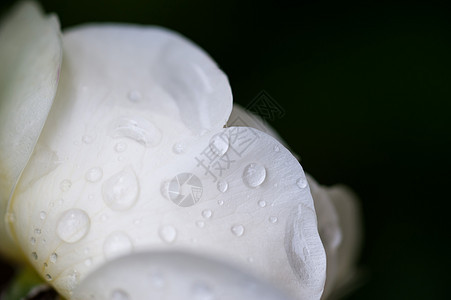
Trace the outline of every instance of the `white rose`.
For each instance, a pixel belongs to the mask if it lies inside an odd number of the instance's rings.
[[[223,282],[229,267],[236,275],[242,271],[273,285],[296,299],[320,299],[325,288],[327,295],[352,273],[358,236],[354,196],[345,189],[337,188],[327,191],[306,177],[298,161],[278,140],[275,132],[265,127],[268,134],[248,127],[233,127],[236,115],[247,120],[247,125],[260,121],[237,106],[232,113],[232,94],[227,78],[207,54],[193,43],[174,32],[158,27],[113,24],[80,26],[60,34],[56,17],[45,17],[34,3],[25,2],[19,5],[3,23],[0,32],[0,121],[0,173],[2,177],[0,211],[6,221],[0,228],[2,254],[18,261],[25,260],[64,297],[105,299],[133,295],[133,299],[147,299],[143,273],[156,264],[166,265],[175,283],[163,293],[168,300],[178,296],[169,292],[182,289],[173,261],[178,261],[188,274],[202,277],[199,270],[219,269],[211,277],[212,285],[236,286],[236,282]],[[120,280],[125,274],[134,280]],[[130,264],[127,273],[120,269]],[[328,267],[326,288],[326,253]],[[118,282],[128,282],[119,289]],[[192,262],[199,260],[198,270]]]

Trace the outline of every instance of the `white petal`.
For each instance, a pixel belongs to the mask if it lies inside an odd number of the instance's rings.
[[[52,104],[58,83],[59,70],[62,58],[62,50],[60,38],[59,23],[55,16],[46,17],[35,2],[22,2],[14,8],[12,12],[3,21],[0,28],[0,150],[1,165],[0,170],[0,214],[3,219],[9,197],[18,178],[29,159],[46,119]],[[17,258],[20,253],[7,235],[3,223],[0,221],[0,250],[6,255]]]
[[[244,299],[249,300],[287,300],[287,298],[269,284],[260,280],[241,271],[236,267],[225,264],[219,260],[215,260],[188,253],[168,251],[170,252],[149,252],[129,255],[107,263],[89,275],[75,291],[72,299],[79,300],[93,299],[100,300],[118,299],[125,300],[145,300],[149,299],[172,300],[184,299],[205,300],[211,300],[215,299],[228,300]]]
[[[302,168],[290,152],[272,137],[253,129],[241,127],[230,127],[219,132],[197,137],[182,154],[168,153],[163,165],[158,164],[153,152],[141,144],[130,143],[126,151],[121,152],[122,160],[117,160],[119,154],[114,154],[115,138],[96,136],[104,142],[95,148],[83,144],[61,162],[59,166],[43,177],[26,186],[18,186],[10,208],[23,228],[13,228],[15,235],[37,270],[50,279],[55,287],[65,296],[69,296],[74,287],[95,268],[111,258],[138,250],[190,250],[205,255],[218,257],[263,278],[291,294],[296,299],[319,299],[324,286],[326,267],[326,257],[317,229],[316,216],[311,195]],[[94,181],[89,179],[93,168],[102,168],[102,178]],[[52,264],[53,252],[59,259]],[[40,211],[47,213],[44,221],[41,217]],[[34,202],[25,205],[32,197]]]

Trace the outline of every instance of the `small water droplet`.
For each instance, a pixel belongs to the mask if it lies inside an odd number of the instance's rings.
[[[273,216],[269,217],[269,222],[274,224],[275,223],[279,220],[278,219],[276,216]]]
[[[111,177],[103,183],[102,187],[102,191],[103,199],[106,205],[112,209],[117,211],[121,211],[129,209],[134,205],[138,198],[139,190],[138,181],[136,175],[131,167],[126,167],[121,171]]]
[[[93,167],[86,172],[85,177],[86,180],[93,183],[96,182],[100,181],[103,176],[103,172],[101,168],[99,167]]]
[[[56,263],[56,262],[58,258],[58,257],[57,253],[52,253],[50,256],[50,262],[55,263]]]
[[[90,266],[92,265],[92,260],[93,259],[89,258],[85,260],[84,263],[85,265],[89,267]]]
[[[196,226],[200,228],[204,228],[205,226],[205,222],[201,220],[197,221],[196,222]]]
[[[45,269],[46,268],[48,267],[48,264],[46,262],[43,264]]]
[[[51,275],[50,274],[46,274],[45,277],[45,278],[47,281],[51,281],[52,279]]]
[[[264,181],[266,177],[266,170],[263,165],[262,165],[258,163],[251,163],[245,167],[243,174],[243,180],[245,184],[249,187],[254,188],[262,184]]]
[[[30,238],[30,243],[33,245],[37,244],[36,243],[36,239],[33,237]]]
[[[173,226],[169,225],[167,225],[162,227],[161,227],[159,231],[159,235],[162,240],[167,243],[171,243],[175,241],[177,235],[177,231],[176,230]]]
[[[102,214],[100,218],[102,222],[103,221],[104,222],[108,220],[108,216],[106,214]]]
[[[129,300],[130,298],[129,294],[124,291],[120,289],[115,289],[111,294],[109,298],[109,300]]]
[[[35,234],[40,235],[41,233],[41,229],[37,228],[34,230],[34,232]]]
[[[41,220],[45,220],[47,215],[48,214],[44,211],[41,211],[39,215]]]
[[[211,218],[213,213],[211,210],[203,210],[202,212],[202,216],[207,219]]]
[[[60,218],[57,223],[56,230],[58,237],[62,240],[67,243],[74,243],[78,241],[84,237],[88,233],[90,226],[90,219],[86,212],[80,209],[70,209],[64,213]]]
[[[128,95],[129,100],[133,102],[139,102],[137,101],[141,100],[142,96],[140,92],[136,90],[133,90],[129,92]]]
[[[275,152],[279,152],[280,150],[279,146],[277,145],[275,145],[273,149],[274,149]]]
[[[218,205],[222,206],[223,204],[224,206],[224,201],[222,200],[218,200]]]
[[[307,186],[307,181],[305,177],[303,177],[299,178],[296,182],[297,186],[302,189],[306,188]]]
[[[36,252],[32,252],[31,255],[34,260],[37,260],[38,258],[38,256]]]
[[[185,152],[185,148],[183,144],[181,143],[175,143],[173,146],[173,152],[176,154],[181,154]]]
[[[258,205],[262,208],[266,207],[267,203],[265,202],[267,201],[262,200],[258,201]]]
[[[244,226],[239,224],[240,225],[236,225],[232,226],[231,230],[232,232],[235,236],[239,237],[243,235],[245,230]]]
[[[217,183],[217,188],[220,192],[225,193],[228,189],[228,184],[227,182],[223,180],[219,180]]]
[[[114,148],[117,153],[121,153],[125,151],[127,148],[127,144],[122,142],[117,143],[114,147]]]
[[[115,138],[127,138],[132,140],[146,147],[153,147],[159,144],[162,138],[162,134],[160,130],[151,122],[145,118],[137,117],[131,118],[123,118],[117,121],[113,124],[112,137]]]
[[[193,298],[191,299],[198,300],[213,300],[214,298],[214,294],[210,286],[209,286],[204,283],[195,283],[192,287],[191,291],[192,293]]]
[[[158,289],[163,287],[165,285],[165,281],[163,275],[159,273],[152,273],[150,276],[150,282],[151,282],[153,287]]]
[[[132,242],[130,238],[126,233],[120,232],[114,232],[107,237],[103,245],[103,252],[106,258],[110,259],[129,253],[133,247]]]
[[[11,212],[8,212],[6,215],[6,220],[10,223],[14,223],[16,220],[15,214]]]
[[[94,143],[93,142],[95,139],[95,137],[91,135],[83,135],[82,138],[83,143],[88,144]]]
[[[229,137],[223,133],[219,133],[212,137],[209,144],[211,149],[214,154],[221,157],[222,156],[226,153],[229,147]]]
[[[64,179],[66,180],[61,181],[60,186],[61,191],[65,192],[69,191],[70,187],[71,189],[72,183],[69,179]]]

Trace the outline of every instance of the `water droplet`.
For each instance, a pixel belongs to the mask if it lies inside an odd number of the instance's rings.
[[[279,220],[278,219],[276,216],[273,216],[269,217],[269,222],[274,224],[275,223]]]
[[[155,146],[159,144],[162,138],[162,133],[153,123],[148,120],[144,118],[138,117],[132,118],[124,118],[119,120],[113,124],[113,128],[112,135],[113,138],[127,138],[132,140],[146,147],[151,147]]]
[[[37,244],[36,243],[36,239],[33,237],[30,238],[30,243],[33,245]]]
[[[103,183],[102,187],[102,191],[103,199],[107,206],[114,210],[119,211],[127,210],[133,206],[138,199],[139,189],[137,178],[134,172],[131,167],[126,167],[121,171],[111,177]]]
[[[275,145],[273,149],[274,149],[275,152],[279,152],[280,150],[279,146],[277,145]]]
[[[150,282],[151,282],[153,287],[158,288],[158,289],[161,288],[165,285],[165,281],[163,275],[159,273],[152,273],[150,276]]]
[[[202,212],[202,216],[207,219],[211,218],[213,213],[211,210],[203,210]]]
[[[262,200],[258,201],[258,205],[262,208],[266,207],[267,203],[265,202],[267,201]]]
[[[264,181],[266,177],[266,170],[263,165],[262,165],[258,163],[251,163],[245,167],[243,174],[243,180],[245,184],[249,187],[254,188],[262,184]]]
[[[139,102],[137,101],[141,100],[142,96],[140,92],[136,90],[133,90],[129,92],[128,95],[129,100],[133,102]]]
[[[67,243],[74,243],[78,241],[84,237],[88,233],[90,226],[90,219],[85,211],[78,209],[70,209],[63,214],[60,218],[57,223],[56,230],[58,237]]]
[[[60,186],[61,191],[64,192],[68,192],[72,185],[72,182],[68,179],[64,179],[66,180],[61,181]]]
[[[100,218],[102,219],[100,220],[104,222],[108,220],[108,216],[104,214],[102,214]]]
[[[204,228],[205,226],[205,222],[201,220],[197,221],[196,220],[196,225],[200,228]]]
[[[46,274],[45,277],[45,278],[47,281],[51,281],[52,279],[51,275],[50,274]]]
[[[48,264],[46,262],[43,264],[45,269],[46,268],[48,267]]]
[[[52,253],[50,256],[50,262],[55,263],[56,263],[56,262],[58,258],[58,257],[57,253]]]
[[[132,250],[133,246],[130,237],[126,234],[122,232],[114,232],[107,237],[103,245],[103,253],[107,259],[111,259],[128,253]]]
[[[96,182],[100,181],[103,176],[103,172],[101,168],[99,167],[95,167],[88,170],[85,175],[85,179],[88,181],[93,183]]]
[[[177,231],[176,230],[173,226],[167,225],[162,227],[161,227],[159,231],[159,235],[160,237],[164,242],[171,243],[175,241],[177,235]]]
[[[226,153],[229,147],[229,140],[228,136],[223,133],[219,133],[212,137],[209,144],[211,149],[214,154],[221,157],[222,156]]]
[[[41,233],[41,229],[37,228],[34,230],[34,232],[35,234],[40,235]]]
[[[32,252],[31,255],[34,260],[37,260],[38,258],[38,256],[36,252]]]
[[[238,237],[242,236],[244,233],[245,229],[243,225],[235,225],[233,226],[232,226],[231,230],[234,235]]]
[[[175,143],[173,146],[173,152],[176,154],[181,154],[185,152],[185,148],[183,144],[181,143]]]
[[[118,143],[114,146],[114,148],[117,153],[121,153],[125,151],[127,148],[127,144],[125,143],[120,142]]]
[[[48,214],[44,211],[41,211],[39,215],[41,220],[45,220],[47,215]]]
[[[307,186],[307,181],[305,177],[303,177],[299,178],[296,182],[297,186],[302,189],[306,188]]]
[[[85,260],[84,263],[85,265],[89,267],[90,266],[92,265],[92,260],[93,259],[89,258]]]
[[[221,206],[224,205],[224,201],[222,200],[218,200],[218,204]]]
[[[192,287],[191,291],[192,293],[193,298],[191,299],[198,300],[213,300],[214,298],[214,294],[210,286],[207,285],[203,283],[195,283]]]
[[[15,214],[11,212],[8,212],[6,215],[6,220],[10,223],[14,223],[16,220]]]
[[[86,144],[90,144],[94,142],[93,141],[95,140],[95,137],[91,135],[83,135],[82,140],[82,142]]]
[[[228,184],[227,182],[223,180],[219,180],[217,183],[217,188],[220,192],[224,193],[226,192],[228,188]]]
[[[109,300],[129,300],[130,298],[130,296],[124,291],[120,289],[115,289],[111,294],[109,298]]]

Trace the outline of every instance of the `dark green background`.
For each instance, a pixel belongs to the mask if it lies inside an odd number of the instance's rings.
[[[245,106],[262,90],[266,90],[286,111],[285,116],[271,123],[302,158],[302,166],[322,184],[347,183],[361,196],[364,213],[366,238],[361,261],[367,272],[365,283],[348,299],[446,299],[450,276],[449,241],[449,195],[445,190],[450,184],[450,130],[451,11],[446,5],[436,2],[396,2],[368,1],[356,4],[339,1],[149,1],[78,1],[50,0],[41,2],[48,12],[55,12],[59,15],[63,28],[85,22],[127,22],[162,25],[180,32],[194,41],[209,53],[229,76],[235,101]],[[1,5],[3,10],[11,1]]]

